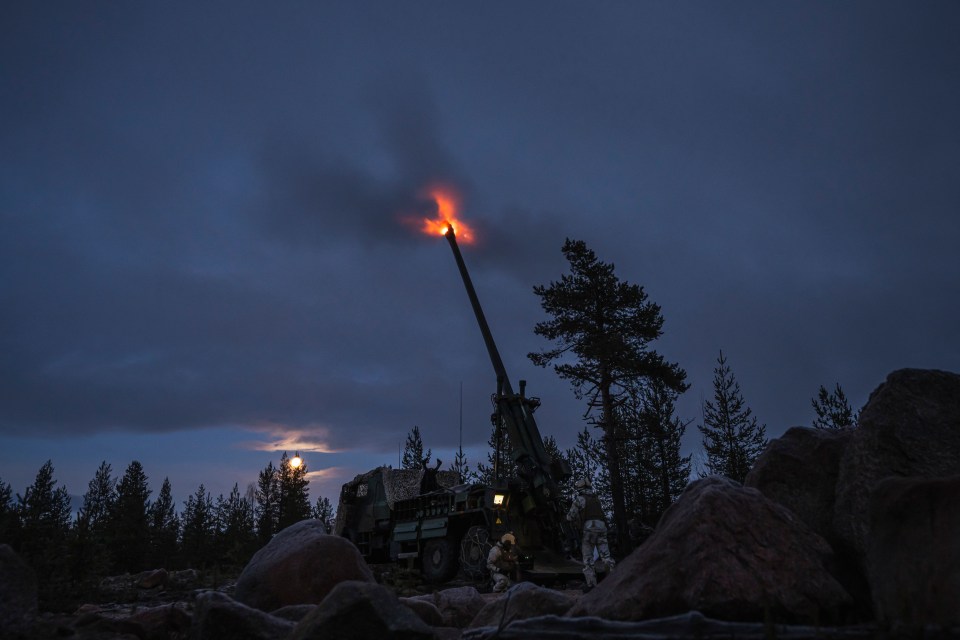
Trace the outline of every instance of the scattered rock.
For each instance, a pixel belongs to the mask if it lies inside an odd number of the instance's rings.
[[[163,568],[144,572],[134,577],[135,584],[138,588],[147,590],[165,586],[169,577],[167,571]]]
[[[680,614],[695,610],[716,618],[741,621],[824,622],[837,619],[852,603],[850,596],[824,567],[833,553],[828,544],[786,508],[766,498],[758,491],[717,475],[692,482],[674,505],[665,512],[653,536],[617,566],[613,572],[571,609],[570,616],[596,616],[616,620],[639,620]]]
[[[960,375],[934,370],[902,369],[891,373],[871,395],[860,415],[858,427],[852,431],[852,436],[841,461],[836,490],[834,529],[845,545],[863,559],[867,546],[869,497],[878,483],[887,476],[911,476],[942,477],[955,475],[960,464]]]
[[[313,612],[309,614],[296,625],[288,640],[312,640],[316,638],[335,638],[339,640],[428,640],[434,637],[432,629],[407,607],[400,603],[396,596],[384,587],[371,582],[347,581],[337,585]]]
[[[172,603],[138,610],[127,619],[141,627],[145,631],[142,640],[165,640],[172,638],[185,636],[192,624],[192,615],[188,613],[184,604],[180,603]]]
[[[452,626],[445,624],[442,614],[438,607],[431,602],[420,598],[402,597],[399,599],[400,603],[408,607],[422,620],[427,624],[433,627],[444,626]]]
[[[487,603],[477,590],[471,586],[446,589],[429,594],[412,598],[418,600],[426,600],[438,608],[443,618],[443,626],[462,628],[467,626]]]
[[[298,622],[315,609],[317,605],[313,604],[302,604],[300,605],[289,605],[270,612],[270,615],[295,622]]]
[[[0,628],[8,632],[19,632],[31,627],[38,611],[38,587],[35,571],[8,545],[0,543]]]
[[[563,593],[522,581],[506,591],[504,595],[496,600],[485,605],[476,615],[470,623],[469,627],[493,626],[498,627],[516,620],[546,615],[560,615],[569,610],[574,603],[573,599]]]
[[[695,611],[676,616],[637,622],[611,621],[595,617],[573,618],[545,616],[516,621],[501,629],[494,627],[484,627],[465,630],[461,640],[526,640],[530,638],[548,638],[552,640],[620,640],[710,639],[766,640],[773,637],[782,640],[867,640],[877,637],[875,626],[867,625],[835,628],[818,626],[791,626],[765,623],[734,622],[710,619]]]
[[[926,624],[960,628],[960,534],[960,475],[947,478],[889,478],[881,482],[871,496],[870,511],[870,533],[866,557],[866,564],[878,621],[896,629],[920,629]]]
[[[237,601],[264,611],[272,611],[287,605],[320,603],[338,583],[348,580],[373,582],[373,576],[356,547],[344,538],[327,534],[322,521],[310,519],[295,524],[281,531],[265,546],[254,555],[237,580],[235,594]]]
[[[199,595],[196,600],[191,636],[192,640],[219,640],[228,638],[232,640],[283,640],[296,625],[292,622],[269,614],[236,601],[224,594],[210,590]]]

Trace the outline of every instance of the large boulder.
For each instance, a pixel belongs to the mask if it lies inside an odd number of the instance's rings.
[[[831,430],[804,427],[792,427],[779,438],[771,440],[746,477],[744,486],[756,488],[768,498],[788,508],[805,524],[825,539],[834,549],[834,558],[828,569],[854,599],[856,604],[850,616],[861,619],[872,619],[873,609],[869,588],[858,555],[850,552],[834,530],[834,516],[836,497],[836,486],[842,457],[855,431],[851,429]]]
[[[664,513],[654,534],[569,611],[572,616],[596,616],[616,620],[637,620],[681,614],[694,609],[721,620],[774,620],[788,622],[823,622],[839,618],[852,603],[850,596],[825,568],[833,553],[828,544],[786,508],[766,498],[758,491],[717,475],[692,482],[674,505]]]
[[[431,640],[434,636],[433,630],[410,609],[399,602],[398,598],[383,586],[367,582],[347,581],[336,586],[317,608],[300,621],[287,640],[311,640],[323,638],[335,638],[339,640]]]
[[[28,629],[37,615],[38,607],[38,582],[34,571],[8,544],[0,544],[0,629],[11,632],[18,632]]]
[[[870,495],[881,479],[891,476],[943,477],[956,474],[960,464],[960,375],[934,370],[903,369],[890,373],[885,381],[873,392],[860,414],[858,428],[854,429],[841,461],[836,490],[834,529],[844,545],[862,558],[866,550],[868,535],[868,515]]]
[[[871,496],[870,509],[870,532],[866,556],[866,565],[878,621],[905,631],[931,625],[960,628],[960,475],[947,478],[930,479],[918,478],[889,478],[881,482]]]
[[[469,627],[502,626],[514,621],[547,615],[561,615],[568,611],[575,601],[569,596],[557,591],[522,581],[506,591],[503,597],[488,603],[481,609],[470,623]]]
[[[211,591],[200,594],[196,599],[191,635],[191,640],[218,640],[226,638],[233,640],[281,640],[287,637],[296,624],[291,621],[277,617],[235,601],[222,592]]]
[[[312,519],[299,522],[283,530],[253,556],[237,580],[235,597],[239,602],[264,611],[272,611],[288,605],[301,604],[316,604],[323,600],[337,584],[347,580],[374,582],[374,577],[355,546],[344,538],[326,534],[322,521]]]
[[[756,488],[768,498],[788,508],[805,524],[829,542],[837,539],[833,527],[836,484],[839,473],[840,461],[847,445],[853,434],[853,430],[830,430],[805,427],[794,427],[789,429],[779,438],[771,440],[746,477],[744,486]]]

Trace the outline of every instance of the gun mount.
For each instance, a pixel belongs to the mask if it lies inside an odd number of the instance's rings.
[[[526,489],[524,512],[539,521],[539,539],[558,551],[565,550],[570,546],[571,532],[564,518],[564,511],[557,483],[570,477],[571,470],[566,460],[553,460],[547,453],[533,413],[540,403],[538,399],[525,396],[525,381],[520,381],[520,394],[514,392],[456,240],[455,232],[451,224],[444,234],[450,244],[488,352],[497,380],[497,389],[494,397],[495,411],[494,418],[505,427],[514,446],[511,454]]]

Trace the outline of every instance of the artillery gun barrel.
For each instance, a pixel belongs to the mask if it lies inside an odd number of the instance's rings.
[[[500,355],[487,322],[458,245],[456,241],[455,232],[451,224],[444,234],[450,245],[478,323],[501,390],[505,394],[513,394],[512,388]]]

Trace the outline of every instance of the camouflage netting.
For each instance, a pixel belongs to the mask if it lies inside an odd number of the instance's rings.
[[[386,466],[382,466],[365,473],[357,475],[352,481],[345,483],[342,487],[338,505],[334,531],[336,535],[341,535],[346,522],[351,519],[353,512],[358,506],[353,504],[348,505],[345,497],[358,496],[358,492],[366,491],[371,479],[378,474],[382,474],[383,486],[386,500],[390,509],[394,508],[396,501],[414,497],[420,494],[420,486],[425,472],[421,469],[396,469]],[[454,471],[446,470],[436,472],[436,483],[442,488],[449,488],[459,484],[459,474]]]

